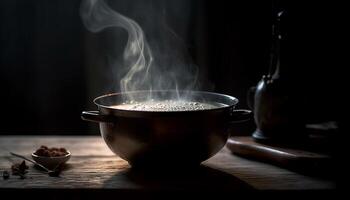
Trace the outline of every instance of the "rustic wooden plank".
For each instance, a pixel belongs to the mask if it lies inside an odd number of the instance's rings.
[[[31,166],[27,175],[27,178],[22,180],[17,177],[13,176],[8,180],[0,181],[0,187],[5,188],[100,188],[104,186],[103,182],[119,172],[129,168],[127,162],[117,157],[91,157],[87,160],[85,156],[73,156],[66,168],[59,177],[50,177],[38,169],[33,168],[33,166],[29,164]],[[117,180],[115,187],[128,187],[133,188],[133,185],[120,179],[119,182]],[[0,162],[0,168],[3,169],[9,168],[10,163],[4,156]],[[19,160],[14,157],[14,161]]]
[[[249,185],[230,175],[217,170],[205,167],[200,168],[194,172],[190,171],[186,172],[182,171],[168,171],[161,174],[144,174],[138,171],[131,170],[127,162],[115,156],[107,156],[103,157],[99,156],[86,158],[86,156],[75,156],[70,162],[62,173],[60,177],[50,177],[35,168],[31,167],[26,179],[23,180],[13,176],[8,180],[4,180],[0,181],[0,188],[110,188],[122,190],[138,189],[167,190],[183,190],[196,188],[201,189],[206,188],[215,189],[228,189],[232,190],[243,189],[252,189]],[[9,164],[2,160],[0,168],[5,169],[9,167]]]
[[[306,150],[306,145],[303,147],[293,147],[295,148],[264,144],[258,143],[254,141],[252,137],[246,136],[236,136],[229,139],[226,146],[233,153],[240,156],[261,161],[275,165],[295,171],[300,173],[312,175],[323,176],[331,176],[334,171],[333,166],[334,159],[329,155],[315,151]],[[308,145],[309,146],[313,145],[310,142]]]
[[[42,145],[46,145],[50,147],[54,146],[59,147],[65,147],[70,150],[73,155],[78,156],[84,155],[89,156],[96,156],[100,155],[104,156],[108,155],[110,156],[114,155],[112,151],[110,151],[100,136],[45,136],[34,136],[0,136],[0,156],[4,156],[8,155],[8,151],[12,151],[21,154],[25,155],[29,155],[36,149]]]
[[[13,176],[8,180],[0,180],[0,188],[96,188],[133,189],[137,190],[142,189],[155,189],[224,188],[231,190],[249,189],[249,185],[257,189],[331,189],[336,187],[333,181],[302,175],[271,165],[245,159],[231,154],[229,150],[225,148],[216,155],[203,163],[204,167],[197,171],[186,172],[173,170],[157,175],[153,174],[149,175],[131,170],[127,162],[116,156],[110,151],[99,136],[92,137],[66,136],[62,137],[58,136],[54,137],[50,136],[0,136],[0,170],[9,169],[10,165],[9,158],[18,159],[8,156],[7,150],[15,151],[22,154],[27,155],[37,147],[42,144],[50,146],[63,146],[68,148],[72,153],[72,157],[69,161],[66,169],[59,178],[50,177],[31,167],[28,175],[28,179],[21,180]]]
[[[330,189],[335,188],[335,182],[330,180],[314,177],[312,177],[296,173],[289,170],[285,169],[272,165],[255,161],[250,160],[234,155],[225,147],[220,153],[208,160],[204,162],[204,164],[211,167],[225,172],[233,175],[246,182],[254,187],[258,189],[275,190],[297,190],[320,189]]]

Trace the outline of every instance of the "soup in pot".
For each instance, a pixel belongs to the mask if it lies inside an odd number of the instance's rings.
[[[110,106],[110,108],[118,109],[123,110],[144,111],[170,112],[177,111],[187,111],[206,110],[213,109],[225,106],[221,104],[204,103],[200,102],[187,101],[179,100],[168,100],[158,101],[154,100],[152,101],[137,102],[133,101],[113,106]]]

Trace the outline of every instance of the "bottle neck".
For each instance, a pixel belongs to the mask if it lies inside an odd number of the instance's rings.
[[[273,73],[272,76],[273,79],[277,79],[280,78],[281,70],[280,63],[281,65],[281,41],[278,35],[276,35],[275,37],[274,35],[273,43],[271,59],[271,67],[269,67],[275,71],[270,73]]]
[[[284,74],[281,69],[281,57],[282,57],[281,53],[282,51],[281,44],[284,38],[281,32],[281,26],[280,21],[281,21],[280,17],[282,16],[283,12],[284,11],[282,11],[278,13],[275,21],[272,27],[272,41],[271,52],[270,69],[269,74],[272,75],[272,79],[280,79]]]

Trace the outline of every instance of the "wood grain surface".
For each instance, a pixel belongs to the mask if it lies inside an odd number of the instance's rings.
[[[205,189],[216,190],[249,190],[253,189],[272,190],[295,190],[318,189],[332,189],[336,187],[335,181],[302,175],[294,172],[271,165],[250,160],[231,154],[227,148],[223,148],[218,154],[203,163],[198,169],[184,170],[186,171],[173,169],[157,173],[146,173],[131,169],[127,162],[112,153],[99,136],[0,136],[0,170],[10,170],[11,163],[20,161],[20,159],[10,156],[8,152],[10,151],[30,157],[30,154],[41,145],[64,147],[71,151],[72,155],[60,177],[50,177],[30,164],[29,172],[26,179],[20,179],[16,176],[11,176],[9,180],[0,179],[0,188],[82,188],[92,188],[96,189],[103,188],[122,190],[179,190],[196,189],[201,190]]]
[[[280,146],[269,144],[263,144],[255,142],[252,137],[246,136],[236,136],[229,139],[226,146],[232,153],[251,159],[253,159],[273,164],[298,172],[305,174],[324,177],[330,177],[334,176],[335,169],[334,164],[335,160],[329,155],[315,151],[307,150],[300,147],[289,147],[278,145]]]

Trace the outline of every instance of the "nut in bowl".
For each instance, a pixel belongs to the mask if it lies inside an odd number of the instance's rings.
[[[34,161],[40,164],[49,169],[53,169],[65,163],[70,159],[71,155],[71,153],[64,148],[58,148],[52,147],[54,148],[49,148],[45,146],[41,146],[41,147],[32,153],[32,157]]]

